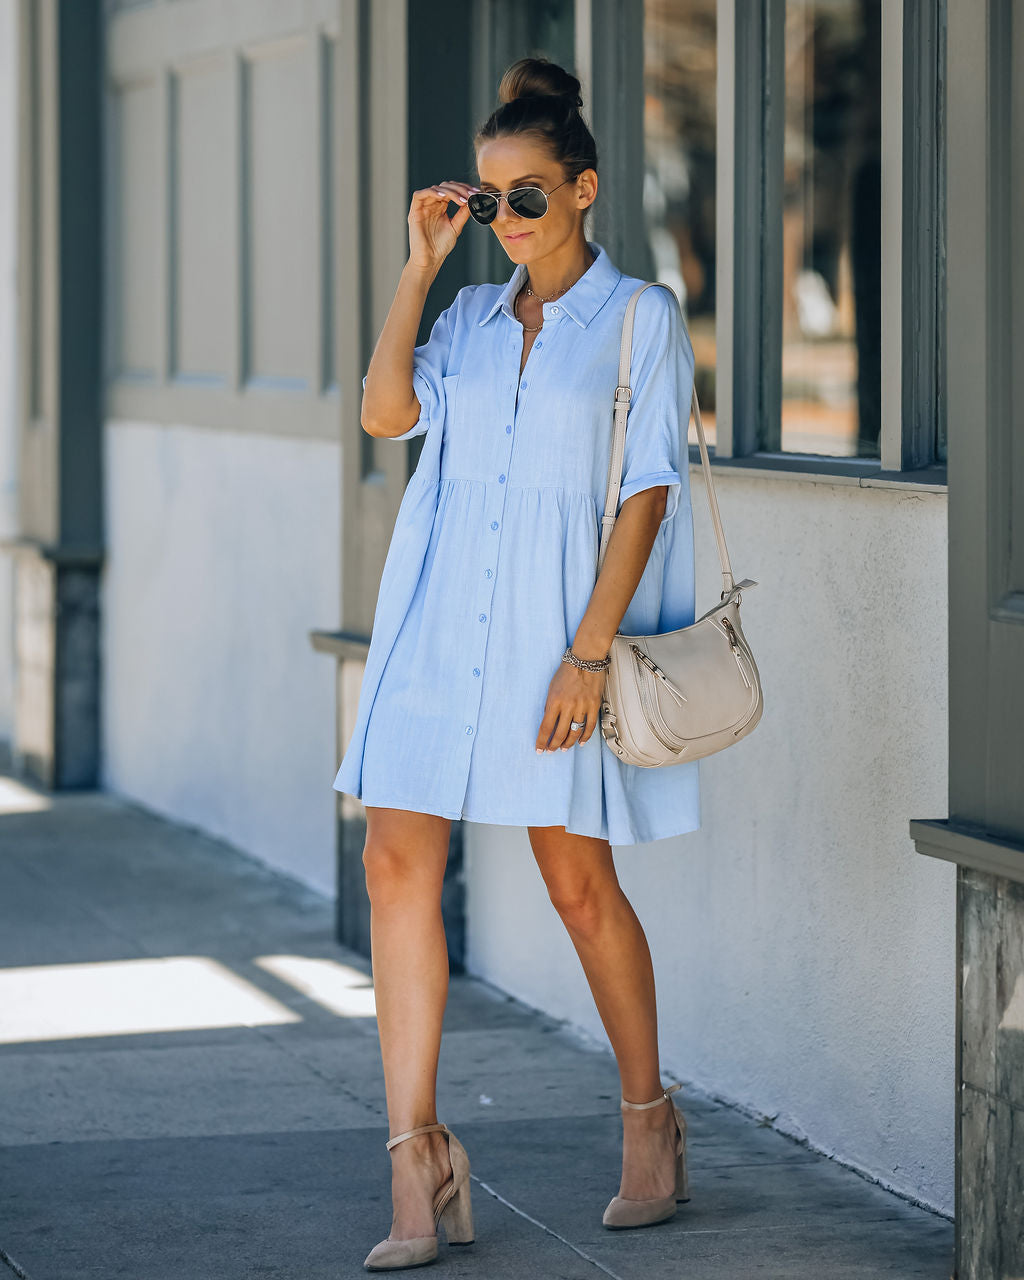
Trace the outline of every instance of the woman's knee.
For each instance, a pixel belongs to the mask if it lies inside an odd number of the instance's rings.
[[[447,856],[447,838],[442,831],[419,831],[412,822],[376,822],[368,827],[362,858],[367,889],[371,902],[386,903],[440,892]]]
[[[572,835],[559,828],[529,828],[532,848],[552,903],[569,931],[585,935],[599,931],[607,914],[621,896],[610,848],[606,841]]]
[[[621,891],[616,881],[605,876],[588,874],[566,875],[559,874],[553,876],[546,881],[549,898],[562,921],[571,932],[586,936],[598,933]]]

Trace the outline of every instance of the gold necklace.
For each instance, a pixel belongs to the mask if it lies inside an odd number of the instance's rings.
[[[531,286],[527,282],[526,289],[526,293],[531,296],[538,297],[541,302],[550,301],[566,291],[573,286],[565,286],[550,295],[543,297],[534,293]],[[524,332],[538,332],[543,326],[543,318],[541,324],[535,327],[528,327],[520,320],[523,327]],[[522,291],[516,295],[515,304],[513,310],[517,319],[520,319],[518,315],[517,310]],[[592,263],[585,267],[581,275],[586,273]]]
[[[520,320],[524,333],[537,332],[543,327],[543,318],[540,325],[534,327],[526,326],[524,322]],[[520,295],[517,295],[514,310],[517,319],[520,319],[517,312]]]
[[[547,297],[539,297],[542,303],[553,299],[566,291],[568,287],[563,287]],[[541,324],[535,327],[526,326],[522,320],[519,321],[523,326],[524,332],[538,332],[543,326],[543,318]],[[520,319],[516,311],[518,307],[519,299],[522,295],[522,290],[516,297],[514,311],[517,319]],[[525,292],[531,296],[538,297],[531,288],[527,283]]]

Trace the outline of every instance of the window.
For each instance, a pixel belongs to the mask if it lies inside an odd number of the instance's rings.
[[[911,483],[944,484],[944,99],[946,0],[643,0],[644,245],[649,278],[669,283],[680,297],[694,346],[698,395],[717,460],[752,466],[856,475]]]
[[[643,200],[646,243],[651,265],[648,276],[672,286],[679,298],[694,348],[696,388],[707,442],[715,443],[716,313],[715,309],[716,223],[716,0],[647,0],[645,10],[644,53],[644,124],[645,168]],[[697,443],[695,422],[690,423],[690,441]]]
[[[879,457],[880,389],[881,146],[880,131],[880,0],[785,0],[785,118],[782,153],[781,449],[803,453]],[[766,423],[761,448],[774,448]]]

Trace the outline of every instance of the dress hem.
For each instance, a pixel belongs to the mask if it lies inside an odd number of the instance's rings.
[[[608,835],[588,830],[577,830],[569,826],[565,820],[552,822],[478,816],[464,811],[443,810],[421,803],[406,801],[400,802],[385,800],[367,801],[361,796],[355,796],[365,805],[394,808],[457,820],[473,822],[485,825],[498,825],[524,828],[530,826],[563,826],[568,834],[575,834],[591,838],[606,839],[612,846],[628,846],[636,844],[644,844],[688,834],[701,829],[701,821],[680,830],[675,829],[644,837],[634,836],[628,840],[611,839]],[[345,789],[334,787],[339,792]]]

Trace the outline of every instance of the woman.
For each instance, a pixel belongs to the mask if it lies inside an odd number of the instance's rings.
[[[371,952],[391,1139],[393,1218],[390,1234],[365,1259],[370,1271],[419,1265],[437,1257],[437,1223],[443,1219],[449,1244],[473,1239],[466,1152],[436,1117],[435,1084],[449,971],[440,902],[452,818],[525,826],[548,892],[576,948],[615,1053],[622,1084],[623,1152],[621,1183],[602,1220],[611,1228],[664,1222],[686,1197],[685,1120],[660,1081],[654,977],[645,934],[616,877],[610,846],[651,840],[699,828],[698,761],[649,770],[620,762],[597,731],[610,643],[616,632],[667,630],[693,623],[693,551],[686,435],[693,374],[693,352],[676,303],[661,289],[646,290],[636,310],[621,503],[599,578],[595,579],[623,314],[640,280],[623,274],[584,233],[584,217],[597,193],[596,145],[580,113],[579,80],[545,59],[521,59],[501,79],[500,105],[474,139],[480,186],[449,180],[414,193],[408,217],[410,254],[363,383],[362,426],[373,437],[426,439],[399,511],[383,574],[355,726],[333,786],[363,799],[367,824],[364,864],[371,907]],[[492,229],[517,269],[507,285],[467,285],[438,319],[426,344],[414,347],[427,291],[471,215]]]

